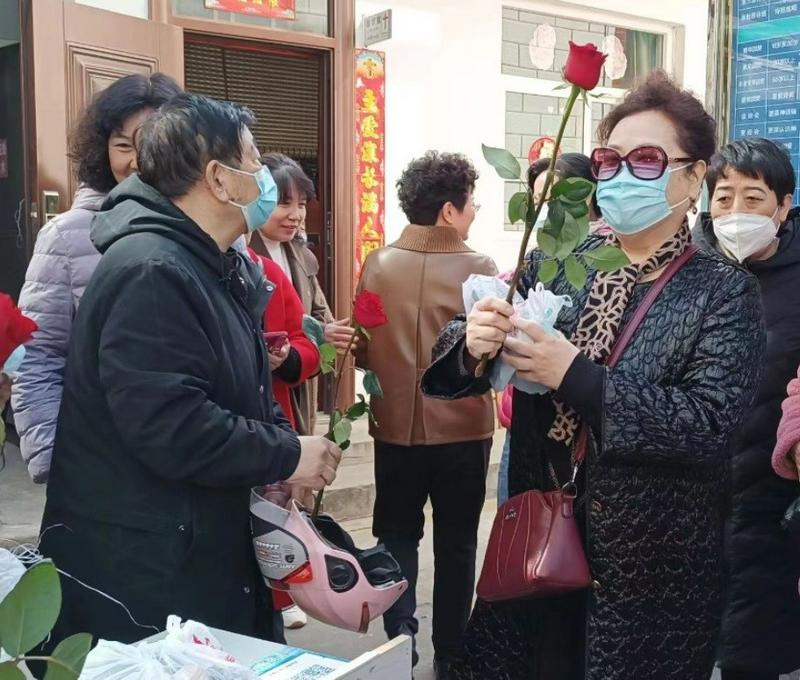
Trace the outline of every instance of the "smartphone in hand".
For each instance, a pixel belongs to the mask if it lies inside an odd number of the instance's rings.
[[[285,345],[289,343],[288,333],[285,331],[276,331],[274,332],[270,332],[264,333],[264,338],[267,348],[270,353],[279,353]]]

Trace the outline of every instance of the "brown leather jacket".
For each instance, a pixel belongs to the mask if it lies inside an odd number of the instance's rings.
[[[370,425],[370,434],[379,441],[405,446],[442,444],[491,438],[494,431],[493,402],[490,395],[450,401],[431,399],[422,394],[419,387],[423,372],[430,364],[433,345],[443,327],[458,314],[463,314],[462,284],[470,274],[497,275],[493,260],[469,249],[453,228],[408,225],[398,241],[369,255],[363,267],[359,287],[380,294],[390,323],[371,331],[372,341],[361,343],[357,358],[358,365],[373,370],[378,376],[384,392],[383,399],[373,398],[371,404],[378,426]]]

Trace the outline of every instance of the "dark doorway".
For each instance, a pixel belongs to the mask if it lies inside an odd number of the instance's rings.
[[[329,124],[327,54],[316,50],[271,45],[266,43],[228,38],[186,34],[185,39],[185,86],[189,91],[235,102],[249,107],[256,115],[257,123],[253,132],[261,153],[280,152],[298,161],[315,185],[318,200],[309,204],[306,221],[309,243],[320,264],[320,282],[327,299],[333,301],[332,251],[331,236],[326,228],[330,211],[330,161],[328,152]]]
[[[0,290],[17,298],[23,282],[27,264],[27,245],[25,235],[25,187],[24,138],[22,107],[22,93],[19,6],[18,0],[0,0],[0,100],[3,104],[0,108]]]

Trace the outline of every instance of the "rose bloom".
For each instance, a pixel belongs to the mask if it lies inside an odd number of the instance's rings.
[[[599,51],[594,44],[577,45],[570,40],[568,57],[564,69],[563,76],[566,81],[588,91],[594,89],[598,84],[606,55]]]
[[[37,329],[37,325],[34,321],[23,315],[10,296],[6,294],[0,293],[0,368],[4,365],[7,359],[16,348],[30,340],[33,333]]]
[[[364,328],[369,329],[384,325],[389,321],[385,313],[381,297],[377,294],[364,289],[357,296],[354,303],[353,316],[355,323]]]

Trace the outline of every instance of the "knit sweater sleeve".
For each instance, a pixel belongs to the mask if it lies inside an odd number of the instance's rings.
[[[791,452],[795,445],[800,443],[800,369],[798,369],[798,377],[790,382],[787,389],[788,397],[783,401],[782,408],[783,414],[777,432],[777,442],[772,457],[772,467],[778,475],[787,479],[798,479],[798,470],[794,462],[790,457]]]

